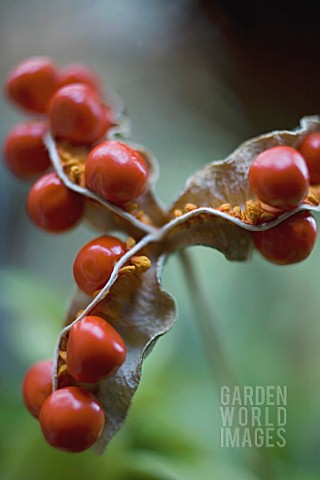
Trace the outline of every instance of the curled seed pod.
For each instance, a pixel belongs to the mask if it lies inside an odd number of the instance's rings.
[[[69,370],[82,381],[99,382],[93,386],[102,405],[86,391],[77,387],[59,388],[44,402],[40,415],[41,427],[50,445],[69,451],[81,451],[94,444],[100,452],[122,424],[140,380],[142,362],[160,336],[167,332],[174,322],[176,315],[175,302],[161,287],[161,274],[166,256],[177,249],[199,244],[211,246],[223,252],[229,259],[244,260],[249,257],[253,245],[251,231],[272,231],[283,225],[296,210],[280,215],[264,211],[259,203],[252,200],[248,180],[248,170],[258,154],[270,148],[281,146],[296,148],[304,135],[314,129],[319,129],[319,119],[308,119],[294,132],[274,132],[245,143],[224,161],[212,163],[193,175],[183,192],[166,211],[159,205],[148,189],[152,173],[144,158],[136,149],[115,141],[107,142],[106,151],[99,152],[96,171],[89,166],[95,149],[90,152],[88,160],[75,165],[66,150],[64,166],[56,153],[54,140],[50,139],[53,165],[59,176],[73,194],[78,193],[98,207],[103,220],[100,224],[105,228],[127,231],[134,230],[135,241],[127,242],[128,250],[118,259],[103,289],[90,299],[83,291],[77,291],[66,319],[66,326],[60,334],[55,359],[55,380],[59,381],[59,373],[65,371],[68,380]],[[99,352],[99,338],[88,339],[96,326],[89,319],[96,318],[102,330],[107,327],[106,317],[120,338],[112,346],[111,362],[105,357],[110,348],[108,344]],[[69,140],[84,146],[94,140],[79,135],[80,128],[75,127],[77,137]],[[319,209],[315,190],[315,204],[301,204],[300,209]],[[41,194],[33,200],[34,206],[42,201]],[[108,416],[108,422],[104,422],[102,406]],[[94,138],[103,134],[103,128],[96,131]],[[115,352],[121,353],[114,368]],[[75,414],[75,402],[80,409],[80,416]],[[105,166],[111,160],[111,174]],[[95,355],[98,351],[100,361],[96,364]],[[83,181],[84,170],[89,191]],[[58,217],[64,218],[65,212],[60,210]],[[102,338],[115,338],[109,333]],[[147,216],[142,206],[149,208]],[[38,220],[43,215],[36,210]],[[91,326],[88,331],[84,327],[87,323]],[[51,214],[45,216],[47,220],[55,215]],[[108,370],[99,371],[107,364]]]

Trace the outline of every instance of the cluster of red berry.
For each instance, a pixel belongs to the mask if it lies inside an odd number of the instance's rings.
[[[277,146],[266,150],[256,157],[250,168],[248,178],[251,189],[260,201],[265,210],[275,212],[279,215],[289,210],[299,207],[306,197],[310,185],[316,185],[320,183],[320,133],[314,132],[307,135],[297,149],[287,146]],[[309,256],[315,244],[317,236],[317,223],[311,214],[307,212],[300,212],[285,220],[277,226],[264,231],[252,232],[252,236],[256,247],[266,259],[276,264],[285,265],[300,262]]]
[[[91,315],[84,317],[72,325],[69,335],[66,354],[66,368],[59,383],[60,388],[52,393],[53,376],[52,378],[53,363],[51,360],[40,362],[32,366],[25,376],[23,384],[23,398],[28,409],[34,417],[39,418],[42,431],[49,444],[57,448],[73,452],[84,450],[93,445],[101,435],[105,420],[102,406],[92,393],[85,388],[94,384],[115,373],[125,361],[126,353],[126,345],[119,333],[103,318]],[[114,264],[125,252],[125,245],[115,237],[104,236],[91,241],[80,250],[74,263],[74,275],[77,283],[82,290],[88,294],[92,294],[105,285],[111,274]]]
[[[44,118],[17,125],[9,133],[5,141],[4,156],[8,169],[20,179],[29,180],[49,170],[51,162],[43,141],[44,137],[49,131],[56,139],[66,141],[73,145],[85,145],[89,150],[86,162],[86,186],[107,200],[121,207],[139,196],[146,190],[148,182],[148,172],[146,164],[141,155],[123,143],[116,141],[103,141],[103,137],[112,125],[112,111],[101,99],[101,83],[97,76],[83,65],[70,65],[59,71],[49,58],[37,57],[26,60],[16,67],[6,81],[6,91],[10,100],[29,113],[40,114]],[[23,397],[27,407],[34,417],[39,418],[42,431],[48,443],[57,448],[69,451],[81,451],[93,445],[101,434],[105,421],[103,408],[92,392],[92,385],[115,373],[125,361],[126,347],[123,339],[106,319],[96,316],[86,316],[72,326],[69,335],[66,356],[66,371],[63,376],[62,388],[52,392],[52,376],[53,364],[51,360],[40,362],[31,367],[23,380]],[[28,214],[37,226],[49,232],[62,232],[74,226],[81,217],[84,209],[85,197],[67,188],[56,173],[50,171],[38,179],[30,190],[27,204]],[[115,263],[125,252],[125,244],[113,236],[103,236],[91,241],[80,250],[74,262],[74,277],[80,289],[90,295],[103,287],[109,279]]]
[[[142,156],[129,146],[114,140],[104,141],[103,137],[113,125],[111,108],[102,101],[100,81],[96,75],[83,65],[70,65],[60,71],[47,57],[37,57],[26,60],[16,67],[8,77],[6,83],[6,92],[11,101],[28,113],[44,115],[45,119],[19,124],[12,129],[5,140],[4,156],[8,169],[19,178],[28,180],[47,171],[50,166],[49,155],[43,143],[44,136],[49,130],[58,141],[63,140],[75,145],[87,146],[90,150],[86,161],[85,178],[87,188],[97,193],[110,202],[122,207],[144,193],[148,186],[148,169]],[[49,172],[38,179],[30,190],[27,205],[29,215],[36,225],[49,232],[62,232],[74,226],[82,216],[85,202],[84,197],[66,187],[55,173]]]
[[[32,415],[40,420],[40,425],[45,438],[50,445],[60,449],[72,452],[80,452],[90,447],[97,441],[101,434],[105,423],[105,416],[102,406],[93,393],[89,390],[92,385],[113,374],[119,369],[126,357],[126,347],[122,338],[112,326],[105,320],[97,316],[86,316],[72,326],[70,332],[66,357],[67,370],[63,378],[63,386],[52,393],[52,376],[53,362],[49,360],[34,364],[25,375],[23,383],[23,396],[25,404]]]
[[[151,181],[146,162],[141,154],[124,143],[112,139],[111,133],[114,122],[112,109],[102,99],[101,81],[92,71],[81,65],[71,65],[59,70],[49,58],[37,57],[23,62],[13,70],[6,81],[6,91],[10,99],[25,111],[42,116],[42,118],[18,125],[10,131],[5,141],[4,155],[8,168],[19,178],[28,180],[44,173],[31,188],[27,203],[28,213],[35,224],[48,232],[62,232],[74,226],[82,216],[90,190],[109,202],[126,211],[133,207],[134,201],[147,190]],[[45,438],[52,446],[69,451],[82,451],[94,444],[100,436],[105,424],[104,410],[95,395],[97,383],[118,371],[126,357],[126,345],[121,336],[109,322],[110,316],[104,313],[98,316],[87,309],[74,323],[68,325],[68,333],[63,332],[63,347],[57,356],[63,358],[63,364],[54,365],[50,360],[34,364],[26,374],[23,384],[23,397],[29,411],[39,420]],[[252,163],[248,176],[250,187],[263,211],[278,215],[298,208],[304,201],[311,187],[320,185],[320,133],[310,133],[304,137],[297,150],[288,146],[277,146],[263,151]],[[299,211],[275,226],[258,226],[250,224],[253,240],[258,250],[271,262],[284,265],[301,261],[309,255],[315,243],[317,234],[316,222],[309,212]],[[115,237],[103,235],[89,242],[77,254],[73,268],[75,282],[85,294],[93,296],[107,285],[115,265],[131,246]],[[65,177],[50,170],[51,162],[43,141],[51,133],[58,147],[67,144],[68,148],[85,150],[84,177],[75,189],[72,183],[69,189],[65,183]],[[158,242],[175,229],[165,230],[172,220],[169,213],[157,206],[161,219],[158,230],[149,242]],[[182,224],[183,212],[176,208],[179,214],[172,224],[180,223],[190,229],[192,225],[189,218]],[[205,206],[209,218],[218,210]],[[195,181],[196,191],[201,190],[201,184]],[[186,203],[186,215],[191,211]],[[205,191],[209,179],[205,177]],[[191,204],[192,211],[198,208]],[[129,351],[129,336],[126,344]],[[59,387],[54,392],[53,385]]]

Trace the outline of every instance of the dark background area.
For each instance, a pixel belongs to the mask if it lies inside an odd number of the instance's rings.
[[[225,79],[246,105],[248,114],[259,131],[274,128],[274,117],[284,124],[290,121],[293,127],[298,117],[318,111],[320,98],[319,86],[320,72],[318,59],[320,48],[319,23],[320,19],[320,2],[310,0],[293,2],[281,1],[250,1],[241,2],[226,0],[217,1],[201,0],[200,4],[211,20],[212,24],[222,31],[226,42],[232,53],[236,74]]]

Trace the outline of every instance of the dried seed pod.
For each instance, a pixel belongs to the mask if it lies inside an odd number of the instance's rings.
[[[69,375],[66,365],[68,344],[72,327],[88,316],[96,316],[108,320],[124,340],[127,351],[126,362],[112,375],[91,385],[106,413],[107,420],[101,436],[95,445],[95,449],[101,452],[124,422],[134,394],[140,382],[142,362],[158,338],[170,329],[176,319],[176,309],[174,300],[161,286],[162,269],[167,255],[176,250],[193,245],[205,245],[220,250],[229,260],[245,260],[249,258],[253,245],[250,232],[261,232],[271,229],[299,211],[319,211],[319,193],[316,187],[310,188],[304,203],[288,212],[270,211],[255,198],[249,188],[248,173],[251,164],[258,154],[272,147],[282,145],[296,148],[308,133],[320,130],[320,120],[317,116],[302,119],[300,127],[293,131],[275,131],[246,142],[224,160],[212,163],[194,174],[188,181],[184,190],[167,210],[163,208],[152,191],[157,175],[157,164],[152,155],[143,147],[127,142],[129,146],[139,152],[148,168],[148,185],[144,193],[127,205],[116,205],[86,188],[85,175],[88,149],[84,144],[74,148],[66,142],[58,144],[51,135],[46,135],[45,140],[55,173],[64,186],[87,199],[86,217],[105,234],[114,230],[130,236],[123,244],[123,253],[117,260],[109,274],[94,292],[77,291],[72,300],[65,322],[65,326],[60,333],[54,359],[54,388],[61,387]],[[114,126],[108,130],[107,139],[115,139],[120,134],[125,134],[129,123],[119,110],[115,109]]]

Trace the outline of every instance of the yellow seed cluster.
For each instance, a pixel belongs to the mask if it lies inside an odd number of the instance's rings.
[[[256,225],[264,223],[272,220],[276,217],[278,213],[267,211],[258,200],[250,200],[252,199],[246,201],[245,207],[243,209],[239,206],[232,207],[230,203],[225,203],[216,209],[220,211],[228,214],[248,224]]]
[[[126,250],[130,250],[132,248],[136,245],[136,242],[134,238],[132,237],[128,237],[125,243],[126,249]]]
[[[187,203],[182,211],[181,209],[175,209],[174,214],[175,218],[178,218],[185,214],[200,208],[212,208],[221,212],[225,213],[246,223],[255,225],[267,222],[273,220],[280,213],[276,212],[276,213],[265,210],[262,205],[258,200],[248,200],[246,203],[245,208],[241,209],[240,205],[233,206],[229,203],[225,203],[218,207],[218,208],[197,206],[193,204]],[[197,219],[204,222],[205,214],[202,214],[197,217]],[[188,222],[186,222],[185,227],[187,228],[189,227]]]
[[[150,259],[146,256],[140,255],[142,256],[133,256],[130,260],[130,265],[126,265],[119,270],[119,275],[129,274],[136,273],[143,273],[150,269],[151,265],[151,263]]]
[[[135,266],[138,272],[142,272],[143,273],[147,271],[151,266],[151,262],[149,258],[145,256],[133,256],[131,259],[131,263]]]
[[[304,202],[305,203],[309,205],[316,206],[318,206],[320,202],[320,186],[318,185],[314,186],[310,186],[308,192],[307,196]]]
[[[119,270],[119,275],[129,274],[134,273],[136,269],[134,265],[127,265],[123,267]]]
[[[229,203],[224,203],[217,207],[212,207],[208,206],[205,208],[211,208],[227,214],[248,224],[254,225],[258,225],[272,221],[280,215],[284,211],[267,206],[258,200],[248,199],[245,205],[242,209],[239,205],[233,206]],[[307,205],[319,206],[320,202],[320,185],[318,186],[310,186],[306,197],[303,203]],[[178,209],[174,210],[174,217],[177,218],[181,217],[182,215],[203,207],[188,203],[187,203],[183,209]],[[205,218],[203,213],[197,217],[201,222]],[[184,226],[189,229],[190,222],[186,221]]]
[[[187,203],[184,208],[183,210],[179,209],[175,209],[174,212],[174,216],[177,218],[181,217],[183,214],[191,212],[198,209],[199,208],[203,208],[201,207],[199,207],[191,203]],[[204,208],[206,208],[206,207],[202,207]]]
[[[129,213],[143,223],[149,225],[153,224],[152,223],[149,216],[142,210],[136,202],[132,202],[124,206],[125,211]]]
[[[65,173],[69,178],[73,182],[85,188],[85,164],[87,156],[87,151],[82,147],[75,147],[71,146],[65,142],[58,143],[58,151],[63,168]]]
[[[139,273],[137,274],[143,273],[150,269],[151,265],[151,263],[150,259],[146,256],[140,255],[142,256],[134,256],[129,260],[130,264],[124,266],[119,270],[118,275],[121,276],[129,274]],[[94,298],[100,293],[102,289],[99,289],[94,292],[92,296]],[[130,238],[127,241],[132,244],[134,241],[135,243],[134,239]],[[104,293],[108,294],[110,290],[108,290]]]
[[[65,361],[66,359],[66,351],[64,351],[60,350],[59,353],[59,357],[60,355],[61,359]]]
[[[193,211],[197,209],[197,206],[191,203],[187,203],[185,206],[184,210],[186,214],[187,213]]]
[[[174,212],[174,216],[177,218],[182,216],[183,214],[182,210],[180,209],[175,209]]]
[[[232,207],[230,203],[226,203],[222,204],[219,208],[219,210],[222,212],[230,213],[230,212],[232,209]]]

